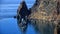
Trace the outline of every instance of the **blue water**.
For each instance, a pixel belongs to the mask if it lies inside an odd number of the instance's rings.
[[[29,34],[37,34],[36,30],[35,32],[34,26],[30,25],[29,24],[25,33],[23,32],[21,32],[21,30],[17,23],[17,19],[14,19],[13,16],[15,16],[17,11],[18,7],[22,1],[23,0],[0,0],[0,34],[22,34],[22,33],[26,34],[24,33]],[[28,7],[28,9],[32,7],[35,2],[35,0],[25,0],[26,3]]]
[[[4,18],[6,19],[1,19],[0,22],[0,34],[22,34],[20,29],[17,23],[17,19],[11,18]],[[32,25],[28,25],[27,29],[26,34],[36,34],[36,32],[33,27]]]

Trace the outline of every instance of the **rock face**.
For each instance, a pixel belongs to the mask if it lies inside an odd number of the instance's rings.
[[[20,6],[19,5],[18,12],[17,12],[17,18],[20,23],[21,18],[20,20],[21,16],[23,16],[24,19],[27,16],[26,20],[28,18],[31,21],[31,24],[33,24],[37,30],[38,29],[41,34],[58,34],[59,33],[60,34],[59,32],[60,32],[60,0],[36,0],[35,4],[32,6],[31,9],[28,10],[27,6],[26,6],[26,3],[24,1],[20,4]],[[21,28],[26,29],[24,27]],[[20,25],[22,25],[21,23]],[[24,26],[24,25],[23,25]],[[58,27],[57,27],[58,26]],[[57,32],[58,32],[58,33]]]
[[[26,4],[25,1],[22,1],[19,6],[18,10],[17,11],[17,15],[23,16],[23,17],[28,15],[28,9]]]
[[[22,17],[25,21],[28,16],[29,16],[30,12],[28,9],[26,4],[25,1],[22,1],[19,6],[17,12],[17,19],[19,20],[20,19],[21,21]]]
[[[52,13],[57,12],[56,9],[57,5],[57,1],[55,0],[36,0],[36,2],[32,8],[31,9],[32,14],[30,15],[34,15],[30,18],[34,18],[32,17],[37,18],[39,19],[40,17],[38,17],[38,15],[41,16],[43,16],[41,18],[44,16],[51,16],[52,14]],[[37,14],[37,13],[38,13],[39,14]],[[56,14],[57,13],[55,13],[55,14]],[[35,17],[35,16],[36,16],[37,17]]]
[[[17,22],[19,26],[22,31],[25,31],[27,27],[27,17],[28,17],[30,13],[24,0],[20,3],[20,4],[17,10]]]
[[[32,8],[31,9],[31,14],[29,16],[30,21],[31,19],[31,23],[35,24],[37,27],[35,28],[38,28],[41,33],[42,34],[57,34],[57,29],[56,29],[59,22],[60,24],[60,0],[36,0],[36,1]],[[60,29],[60,26],[59,27]],[[60,30],[59,29],[59,31],[60,31]]]

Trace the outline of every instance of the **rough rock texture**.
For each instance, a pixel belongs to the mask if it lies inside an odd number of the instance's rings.
[[[25,31],[27,27],[27,23],[26,20],[27,22],[27,17],[28,17],[30,13],[24,0],[20,3],[20,4],[17,10],[17,22],[21,30],[21,31]],[[22,21],[22,19],[23,19],[23,20]]]
[[[34,23],[37,27],[35,28],[38,28],[41,33],[42,34],[57,34],[57,25],[58,25],[60,29],[60,26],[57,24],[60,23],[60,0],[36,0],[36,1],[32,8],[31,7],[31,12],[32,12],[29,16],[30,21],[31,19],[31,23]]]
[[[60,31],[59,29],[60,27],[60,0],[36,0],[36,2],[35,3],[29,11],[28,10],[26,5],[25,2],[22,2],[19,7],[18,10],[17,15],[19,20],[20,18],[21,13],[24,9],[24,14],[22,13],[24,16],[28,15],[28,19],[31,21],[31,25],[32,23],[35,27],[35,28],[39,30],[40,34],[57,34],[57,30]],[[27,13],[27,11],[28,11],[28,12]],[[31,12],[30,13],[30,11],[31,11]],[[20,23],[20,25],[21,25],[21,24]]]
[[[50,16],[55,12],[57,12],[56,9],[57,5],[57,1],[55,0],[36,0],[36,2],[32,8],[31,10],[32,14],[30,15],[34,15],[30,18],[37,18],[39,19],[43,17],[43,16],[47,17],[48,16],[52,17]],[[56,14],[57,13],[55,13],[55,14]],[[38,17],[38,15],[39,15],[39,16]],[[35,16],[36,16],[37,17],[35,17]],[[39,17],[40,16],[42,17]]]
[[[28,9],[26,4],[25,1],[22,1],[19,6],[17,11],[17,15],[27,16],[28,14]]]

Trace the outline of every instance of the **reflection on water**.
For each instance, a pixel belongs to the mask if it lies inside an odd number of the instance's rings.
[[[23,26],[19,26],[17,23],[17,19],[11,18],[4,18],[6,19],[1,19],[0,22],[0,34],[37,34],[37,32],[34,27],[35,26],[33,26],[30,24],[25,25]],[[22,31],[23,30],[25,31]]]

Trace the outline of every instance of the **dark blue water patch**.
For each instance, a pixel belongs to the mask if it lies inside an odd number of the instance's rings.
[[[4,19],[0,20],[0,28],[1,34],[20,34],[19,28],[18,28],[17,24],[16,19],[10,18],[6,18],[8,19]]]
[[[4,18],[6,19],[1,19],[0,22],[0,34],[23,34],[21,33],[28,34],[37,34],[37,33],[34,28],[34,26],[28,24],[28,25],[27,29],[25,33],[21,31],[21,30],[17,23],[17,19],[11,18]]]
[[[34,26],[33,26],[30,24],[29,23],[27,30],[27,34],[29,33],[30,34],[37,34],[37,33],[34,28]]]

